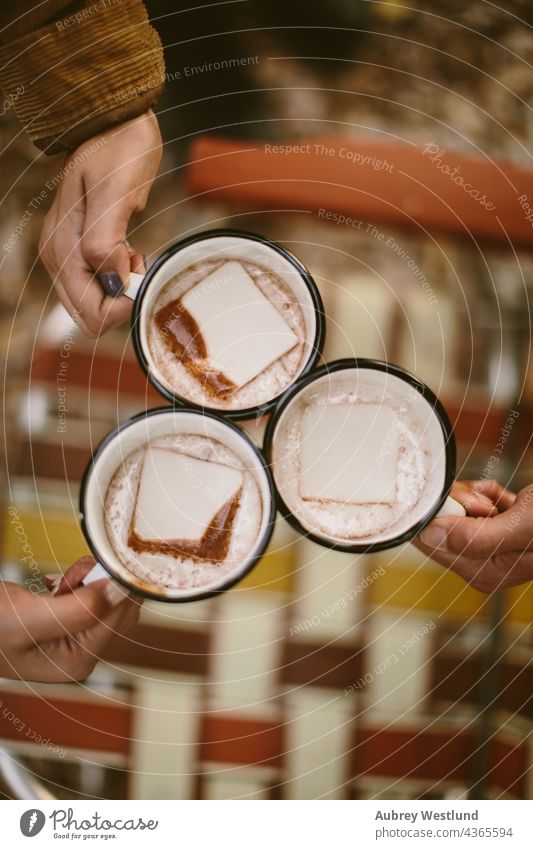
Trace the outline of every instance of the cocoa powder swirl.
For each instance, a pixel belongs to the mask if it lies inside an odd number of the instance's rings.
[[[208,352],[205,340],[194,318],[184,307],[178,299],[170,302],[156,313],[155,322],[165,342],[193,375],[201,381],[204,387],[212,396],[225,398],[238,388],[225,374],[212,368],[207,361]]]
[[[184,540],[169,540],[145,541],[136,534],[132,525],[129,532],[128,541],[129,547],[139,553],[149,552],[157,554],[188,557],[196,561],[206,561],[214,563],[219,563],[225,560],[229,548],[234,520],[240,503],[241,489],[214,516],[200,540],[196,541]]]

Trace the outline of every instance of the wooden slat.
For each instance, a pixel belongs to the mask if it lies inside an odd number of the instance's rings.
[[[0,714],[0,738],[29,742],[34,731],[55,746],[123,753],[128,753],[130,742],[131,711],[128,705],[76,701],[57,698],[46,700],[37,696],[0,690],[0,699],[2,703]]]
[[[481,676],[482,668],[481,659],[475,655],[467,658],[440,652],[433,658],[430,697],[432,702],[452,702],[459,701],[479,706],[480,690],[483,680]],[[498,666],[499,681],[498,686],[498,696],[495,706],[524,717],[533,718],[532,671],[530,666],[521,667],[514,664],[505,663]]]
[[[523,170],[508,162],[447,152],[441,154],[432,162],[422,143],[384,143],[375,139],[327,137],[308,140],[285,140],[287,144],[300,144],[300,153],[273,152],[272,146],[210,136],[197,139],[191,146],[187,176],[190,195],[208,193],[210,200],[233,200],[241,204],[265,207],[311,210],[316,216],[320,209],[346,214],[371,223],[386,221],[399,225],[445,231],[469,237],[469,233],[508,245],[508,238],[516,245],[533,246],[533,228],[517,198],[525,193],[533,207],[533,171]],[[458,175],[471,187],[469,191],[487,196],[481,203],[456,182]],[[390,168],[375,169],[376,161],[386,162]],[[359,157],[362,164],[354,164],[349,155]],[[494,204],[494,210],[482,204]]]
[[[477,450],[485,450],[490,449],[491,454],[501,438],[501,432],[509,416],[509,407],[499,408],[493,405],[488,409],[486,404],[477,406],[466,401],[460,406],[452,399],[441,398],[442,402],[451,421],[457,442],[468,444],[468,446],[475,445]],[[519,419],[517,425],[517,431],[522,427]],[[518,431],[515,436],[518,438]]]
[[[360,732],[358,742],[353,755],[353,768],[356,775],[367,774],[397,778],[456,781],[467,782],[471,779],[474,739],[471,732],[441,731],[424,732],[426,731],[366,729]],[[523,793],[527,760],[527,748],[524,741],[509,742],[496,739],[491,748],[489,782],[521,798]]]
[[[24,440],[20,446],[16,472],[20,476],[60,480],[79,481],[82,476],[91,456],[90,446],[76,446],[60,443],[58,434],[58,443],[43,440],[37,437],[30,441]]]
[[[364,729],[359,732],[358,744],[355,750],[355,770],[357,774],[367,773],[378,776],[405,777],[423,779],[442,778],[466,781],[471,773],[470,763],[472,756],[472,735],[465,733],[453,734],[449,732],[416,733],[411,730],[398,730]]]
[[[292,685],[306,685],[311,684],[315,687],[325,687],[342,689],[357,681],[363,672],[362,662],[363,650],[344,646],[332,642],[326,646],[293,640],[287,640],[284,645],[284,654],[282,666],[282,674],[283,682]]]
[[[115,393],[119,391],[131,395],[135,395],[148,402],[151,407],[163,402],[162,396],[154,390],[136,360],[132,358],[121,358],[119,351],[117,356],[95,352],[79,351],[72,350],[67,361],[66,376],[67,385],[85,387],[90,386],[94,390],[108,391]],[[55,385],[61,362],[59,350],[46,349],[39,352],[33,360],[31,372],[32,383],[37,380],[51,383]]]
[[[525,784],[527,777],[527,772],[531,770],[531,765],[528,759],[528,752],[525,744],[520,741],[513,744],[497,740],[493,744],[491,762],[488,772],[488,780],[489,784],[493,783],[502,790],[518,798],[528,798],[525,794]]]
[[[205,762],[217,762],[256,765],[275,766],[280,764],[283,750],[282,739],[283,727],[257,720],[206,715],[203,722],[202,739],[200,750],[201,760]]]
[[[156,626],[139,624],[125,635],[116,635],[104,651],[104,659],[117,663],[203,676],[207,675],[207,668],[209,657],[209,634],[174,628],[164,628]]]

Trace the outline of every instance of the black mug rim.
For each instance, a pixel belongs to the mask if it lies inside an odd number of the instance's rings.
[[[274,482],[278,511],[302,536],[324,547],[349,553],[373,553],[390,549],[408,542],[418,535],[423,529],[437,514],[444,504],[455,479],[456,465],[456,445],[452,425],[442,404],[430,388],[421,380],[406,370],[389,362],[368,358],[356,358],[341,359],[330,362],[297,380],[281,397],[267,423],[263,444],[263,451]],[[429,402],[439,421],[444,438],[446,467],[444,484],[439,498],[431,509],[422,518],[406,531],[396,537],[378,543],[342,543],[331,541],[307,529],[294,515],[281,497],[276,482],[272,464],[272,445],[276,427],[287,406],[299,392],[316,380],[329,374],[355,369],[370,369],[385,372],[401,379],[408,383]]]
[[[120,424],[105,435],[95,449],[85,469],[80,484],[79,503],[80,525],[88,546],[96,559],[109,574],[110,578],[119,582],[129,590],[150,599],[167,603],[188,603],[215,597],[228,590],[248,575],[261,559],[272,537],[276,516],[276,491],[272,475],[261,450],[244,430],[236,424],[214,413],[186,407],[163,406],[140,412]],[[265,473],[271,499],[266,528],[253,553],[237,573],[229,576],[227,580],[216,588],[202,591],[183,597],[170,597],[134,586],[118,574],[107,564],[92,537],[85,513],[85,500],[90,477],[104,449],[122,432],[142,419],[166,413],[193,414],[213,419],[234,431],[244,438],[253,451]]]
[[[131,322],[131,332],[133,345],[137,360],[148,380],[162,396],[173,404],[203,412],[213,412],[227,420],[235,421],[251,419],[269,413],[283,395],[283,392],[269,401],[252,407],[236,410],[223,410],[207,405],[196,404],[188,399],[173,392],[161,383],[153,373],[141,345],[140,336],[140,319],[142,304],[151,282],[157,271],[164,265],[167,260],[180,250],[196,242],[215,237],[230,237],[243,238],[258,242],[274,250],[294,266],[303,279],[309,292],[316,313],[316,324],[315,335],[308,360],[297,379],[309,373],[315,366],[323,351],[325,336],[325,316],[323,302],[317,286],[309,271],[298,258],[282,245],[266,237],[248,231],[230,228],[221,228],[204,231],[175,242],[161,254],[146,273],[134,301]]]

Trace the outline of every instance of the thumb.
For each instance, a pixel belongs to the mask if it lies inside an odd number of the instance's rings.
[[[121,287],[127,282],[130,271],[130,257],[128,248],[125,242],[129,221],[136,207],[133,197],[130,193],[118,194],[113,186],[113,181],[109,180],[106,184],[100,183],[87,194],[84,226],[81,241],[82,254],[87,263],[99,277],[108,294],[115,296],[121,293]]]
[[[420,533],[420,543],[431,549],[476,559],[487,559],[497,552],[513,550],[516,546],[515,540],[511,538],[511,532],[509,526],[509,517],[505,512],[496,516],[480,517],[458,517],[451,516],[434,520]]]

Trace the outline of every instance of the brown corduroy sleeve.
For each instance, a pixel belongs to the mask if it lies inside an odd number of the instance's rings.
[[[7,98],[11,99],[17,115],[33,142],[48,154],[76,148],[80,143],[103,129],[141,114],[154,104],[162,90],[165,76],[162,46],[158,35],[149,22],[145,7],[140,0],[87,0],[56,13],[55,21],[25,34],[0,48],[0,82]]]
[[[7,43],[38,28],[52,21],[61,14],[66,15],[74,10],[77,0],[17,0],[17,3],[5,3],[0,6],[0,41]]]

